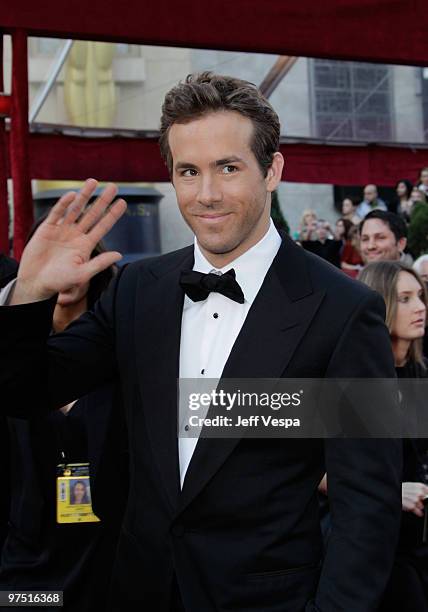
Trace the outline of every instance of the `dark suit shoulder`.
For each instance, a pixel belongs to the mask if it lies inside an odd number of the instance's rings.
[[[337,306],[344,305],[351,307],[374,298],[378,300],[380,295],[359,281],[351,278],[345,274],[339,269],[316,255],[307,251],[288,238],[283,241],[283,253],[281,267],[289,271],[284,273],[286,285],[291,286],[296,294],[324,291],[328,300],[334,302]]]
[[[322,259],[307,252],[311,276],[314,284],[314,288],[318,287],[323,287],[329,290],[342,293],[348,296],[354,300],[363,300],[376,293],[364,284],[357,280],[352,278],[345,274],[341,270]]]
[[[172,271],[182,264],[187,259],[191,260],[191,268],[193,264],[193,245],[190,245],[181,249],[154,257],[139,260],[127,265],[123,275],[138,276],[148,271],[157,277]]]

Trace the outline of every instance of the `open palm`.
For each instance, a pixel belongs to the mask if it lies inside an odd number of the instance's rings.
[[[89,178],[79,193],[68,192],[54,206],[46,219],[39,227],[25,249],[21,261],[13,303],[45,299],[59,292],[65,291],[74,285],[87,282],[96,274],[121,259],[120,252],[105,252],[91,259],[90,256],[96,245],[117,221],[126,210],[126,203],[120,198],[112,204],[118,188],[113,184],[109,184],[91,207],[83,211],[97,186],[97,181]]]

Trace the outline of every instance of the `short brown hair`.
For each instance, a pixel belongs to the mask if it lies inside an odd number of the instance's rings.
[[[386,318],[385,322],[391,335],[397,311],[397,285],[400,272],[406,272],[410,274],[417,280],[421,287],[422,291],[422,300],[427,308],[427,296],[424,283],[416,271],[408,267],[401,262],[393,261],[381,261],[368,264],[359,274],[358,279],[382,295],[386,305]],[[413,339],[410,345],[408,357],[413,361],[425,368],[425,364],[423,356],[423,338]]]
[[[172,175],[172,157],[168,141],[169,130],[174,123],[186,123],[199,118],[209,113],[221,111],[232,111],[237,112],[251,120],[254,127],[251,148],[265,177],[272,162],[274,153],[278,151],[279,147],[280,125],[278,116],[268,101],[252,83],[233,77],[217,75],[207,71],[199,74],[189,74],[183,82],[174,87],[166,94],[162,110],[159,142],[162,156],[167,164],[168,170]]]

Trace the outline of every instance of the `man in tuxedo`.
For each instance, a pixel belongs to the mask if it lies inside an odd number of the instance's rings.
[[[254,378],[393,377],[394,369],[382,298],[277,233],[270,220],[271,195],[281,180],[283,159],[279,151],[280,126],[276,113],[254,86],[238,79],[205,73],[190,76],[167,94],[162,111],[160,145],[175,188],[181,213],[195,234],[194,246],[125,267],[93,310],[63,332],[48,339],[55,293],[88,278],[121,257],[116,253],[105,253],[89,261],[90,251],[126,209],[121,199],[110,206],[116,192],[111,184],[85,214],[81,213],[97,184],[90,178],[79,194],[67,194],[56,205],[25,250],[10,305],[0,308],[0,351],[2,398],[14,398],[15,411],[27,415],[61,406],[109,379],[120,378],[128,422],[131,478],[129,499],[120,541],[111,600],[111,610],[211,612],[219,611],[262,612],[334,611],[365,612],[376,609],[391,568],[401,513],[401,444],[393,440],[325,439],[177,439],[177,378]],[[333,533],[324,559],[318,518],[317,485],[327,469]]]

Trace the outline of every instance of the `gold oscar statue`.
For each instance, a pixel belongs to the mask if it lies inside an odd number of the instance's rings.
[[[115,45],[110,43],[97,42],[75,41],[67,59],[66,68],[64,93],[66,108],[73,124],[77,125],[95,127],[108,127],[112,125],[116,110],[116,96],[112,66],[115,49]]]

